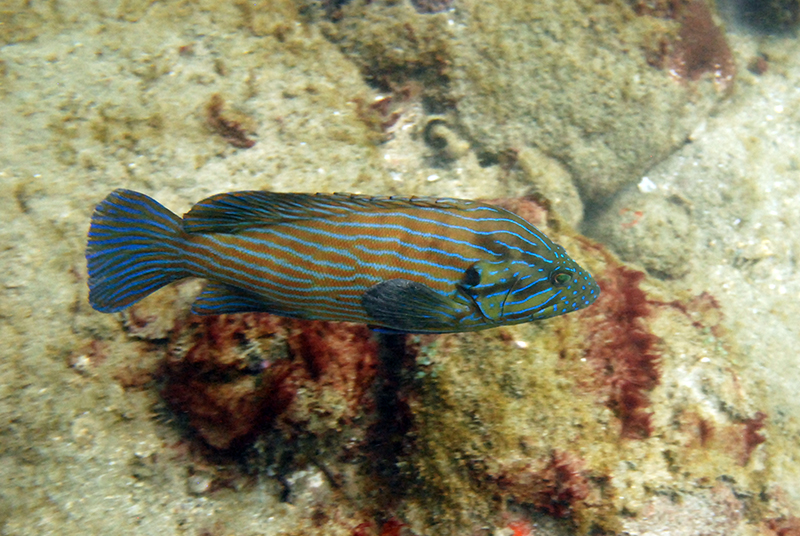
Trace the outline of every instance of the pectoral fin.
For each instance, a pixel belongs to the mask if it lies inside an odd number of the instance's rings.
[[[361,298],[362,305],[368,315],[378,327],[398,332],[444,332],[452,330],[458,315],[464,307],[450,298],[439,293],[424,284],[403,279],[392,279],[380,283],[368,289]]]

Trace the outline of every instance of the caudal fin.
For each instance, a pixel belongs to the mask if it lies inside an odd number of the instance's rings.
[[[125,308],[165,285],[191,275],[184,269],[183,256],[184,234],[180,218],[148,196],[131,190],[118,189],[107,196],[96,208],[92,217],[86,253],[88,272],[89,300],[93,308],[102,312],[115,312]]]

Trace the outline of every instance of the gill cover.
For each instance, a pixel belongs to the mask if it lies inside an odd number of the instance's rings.
[[[466,270],[458,287],[461,293],[468,297],[474,307],[488,320],[497,321],[502,317],[505,302],[519,275],[515,269],[514,262],[504,261],[477,261]]]

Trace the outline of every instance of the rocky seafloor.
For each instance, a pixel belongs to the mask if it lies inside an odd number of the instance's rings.
[[[612,1],[234,1],[11,2],[0,4],[0,385],[0,534],[334,534],[338,535],[461,534],[800,535],[800,313],[800,160],[800,51],[797,2]],[[88,304],[84,252],[91,210],[109,191],[121,187],[145,192],[180,214],[209,194],[234,190],[326,191],[493,199],[530,219],[594,274],[604,292],[591,308],[552,320],[467,334],[390,336],[372,334],[365,326],[291,320],[260,314],[194,318],[188,309],[202,282],[189,281],[166,288],[119,315],[95,313]]]

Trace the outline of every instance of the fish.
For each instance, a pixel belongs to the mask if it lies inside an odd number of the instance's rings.
[[[100,313],[119,312],[167,284],[189,277],[204,278],[208,282],[191,307],[195,315],[210,315],[263,312],[292,318],[363,323],[378,331],[401,333],[443,333],[473,331],[549,318],[585,308],[594,302],[601,291],[591,274],[533,225],[508,210],[479,201],[444,198],[291,193],[244,191],[217,194],[197,203],[181,218],[145,194],[121,188],[110,193],[95,209],[91,221],[86,252],[90,305]]]

